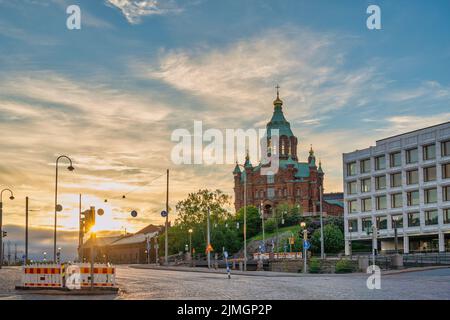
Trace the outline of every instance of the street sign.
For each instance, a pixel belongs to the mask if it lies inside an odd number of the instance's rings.
[[[311,246],[310,242],[307,240],[303,240],[303,245],[306,250],[308,250]]]
[[[225,258],[226,260],[228,257],[228,252],[226,251],[225,250],[223,254]]]
[[[136,217],[137,216],[137,212],[138,211],[135,210],[131,211],[131,215],[132,217]]]
[[[162,212],[161,210],[161,216],[163,217],[167,217],[168,213],[167,215],[167,211],[163,210]]]
[[[206,253],[210,253],[208,252],[214,251],[212,245],[210,244],[209,243],[206,249]]]

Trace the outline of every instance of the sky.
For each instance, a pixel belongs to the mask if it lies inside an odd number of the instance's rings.
[[[449,1],[382,1],[344,0],[340,1],[260,0],[159,0],[69,0],[0,0],[0,187],[13,189],[16,199],[10,202],[5,195],[3,222],[8,233],[6,240],[23,250],[24,198],[30,197],[31,252],[37,256],[44,251],[52,252],[55,161],[59,155],[69,155],[76,171],[64,170],[69,164],[62,159],[59,174],[59,202],[64,208],[58,215],[58,243],[66,257],[74,256],[78,222],[78,200],[81,193],[83,210],[92,205],[105,210],[105,214],[96,221],[105,234],[136,231],[150,223],[163,224],[160,212],[165,206],[165,169],[170,168],[170,206],[200,188],[220,189],[233,195],[233,165],[174,165],[170,156],[175,143],[170,138],[174,130],[184,128],[192,132],[194,121],[202,121],[204,129],[264,128],[272,115],[275,86],[279,83],[284,113],[299,141],[299,159],[305,162],[311,144],[325,171],[325,192],[342,191],[342,153],[369,147],[382,138],[450,120],[450,38]],[[381,10],[381,31],[366,28],[367,6],[377,4]],[[74,4],[81,8],[81,30],[68,30],[66,7]],[[135,219],[130,216],[131,209],[139,212]],[[242,162],[245,155],[240,153],[237,160]]]

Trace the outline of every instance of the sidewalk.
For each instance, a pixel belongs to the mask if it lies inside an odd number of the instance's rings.
[[[366,275],[366,273],[359,272],[349,273],[343,273],[339,274],[333,273],[311,274],[281,272],[261,271],[247,271],[231,270],[231,275],[253,276],[270,277],[340,277],[344,276],[349,277]],[[129,268],[158,270],[171,271],[188,272],[209,273],[222,274],[226,275],[226,269],[210,269],[199,267],[189,267],[163,266],[143,264],[137,265],[130,265]],[[392,270],[382,271],[382,275],[391,275],[414,272],[418,272],[437,269],[448,268],[450,266],[432,266],[428,267],[408,268],[397,270]]]

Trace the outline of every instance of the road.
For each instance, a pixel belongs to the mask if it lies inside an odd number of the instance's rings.
[[[224,274],[219,274],[142,269],[137,269],[126,266],[118,266],[117,271],[117,282],[122,292],[116,296],[88,296],[78,297],[39,295],[19,292],[14,289],[14,283],[20,279],[20,268],[5,268],[0,271],[0,299],[146,299],[186,299],[190,300],[201,299],[317,299],[445,299],[450,299],[450,269],[443,269],[387,275],[382,276],[380,290],[369,290],[366,286],[367,276],[363,274],[341,275],[324,275],[288,277],[270,277],[233,275],[230,281]]]

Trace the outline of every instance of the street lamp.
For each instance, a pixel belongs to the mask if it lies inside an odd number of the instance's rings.
[[[303,248],[304,264],[303,273],[307,273],[307,259],[306,248],[306,244],[305,246],[308,237],[307,234],[306,224],[305,222],[301,222],[300,225],[303,230]]]
[[[398,254],[398,238],[397,223],[399,218],[398,216],[394,216],[393,218],[394,230],[394,239],[395,249],[395,253]]]
[[[246,168],[244,165],[238,164],[237,165],[244,168],[244,174],[245,172],[244,181],[244,224],[243,228],[244,244],[244,271],[247,271],[247,248],[246,229],[247,223],[246,219],[247,211],[247,175]]]
[[[3,245],[2,241],[3,237],[2,223],[3,205],[3,193],[4,191],[8,191],[10,194],[9,200],[14,200],[14,196],[12,191],[10,189],[4,188],[0,193],[0,269],[2,268],[3,262]]]
[[[349,226],[349,245],[350,255],[350,259],[352,259],[352,233],[353,227],[351,226]]]
[[[188,230],[189,234],[189,251],[192,259],[192,237],[193,229],[191,228]]]
[[[53,260],[56,261],[57,239],[57,212],[62,210],[62,207],[58,205],[58,166],[59,160],[64,158],[68,160],[70,164],[67,168],[70,172],[71,171],[75,170],[72,164],[72,160],[68,157],[64,155],[60,155],[56,160],[56,164],[55,183],[55,193],[54,214],[54,245],[53,256]]]

